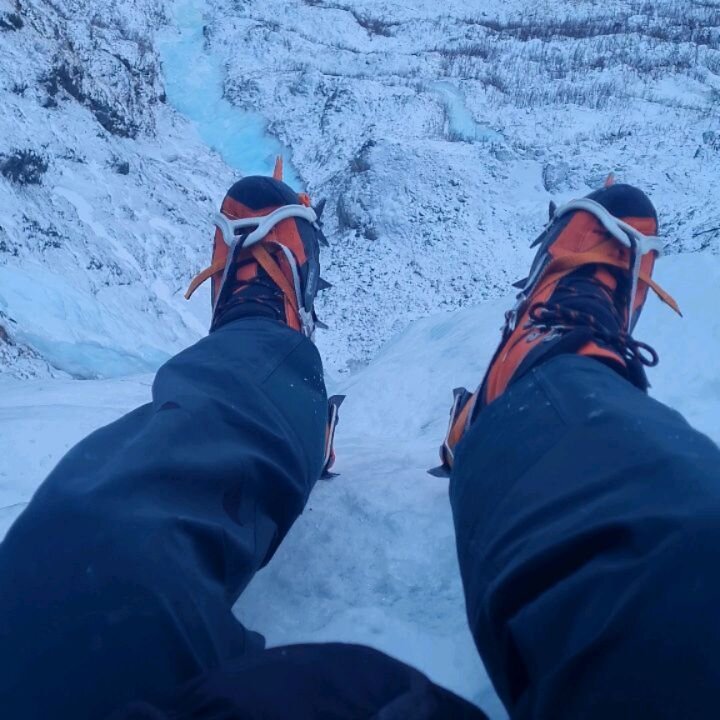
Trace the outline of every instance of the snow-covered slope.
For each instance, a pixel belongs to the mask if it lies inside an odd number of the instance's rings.
[[[206,295],[187,307],[179,291],[206,259],[209,217],[235,172],[258,172],[284,147],[300,180],[317,196],[328,196],[327,225],[333,248],[325,255],[326,273],[336,286],[322,298],[321,313],[333,329],[320,340],[328,365],[340,373],[366,363],[387,339],[418,317],[500,295],[528,263],[527,238],[542,227],[548,200],[592,189],[609,170],[648,189],[660,209],[670,251],[715,250],[720,236],[719,179],[720,9],[706,0],[617,0],[599,5],[591,0],[562,4],[521,0],[503,3],[357,0],[133,0],[127,3],[36,0],[0,0],[0,328],[0,371],[21,376],[66,372],[82,378],[148,369],[203,331],[207,320]],[[266,137],[264,116],[277,140]]]
[[[21,376],[69,373],[77,377],[108,376],[153,369],[161,360],[199,336],[206,326],[207,310],[180,302],[186,279],[206,263],[210,213],[234,174],[201,140],[192,127],[167,106],[153,36],[164,21],[162,2],[138,0],[129,3],[25,0],[14,9],[0,1],[0,17],[18,17],[17,30],[0,29],[0,297],[0,370]]]
[[[337,440],[339,478],[318,484],[306,510],[267,569],[259,574],[235,609],[244,622],[266,634],[271,645],[303,641],[344,640],[370,644],[423,669],[437,681],[490,709],[493,718],[503,717],[475,651],[466,624],[445,483],[426,474],[426,469],[437,462],[436,449],[445,429],[452,388],[462,384],[472,387],[478,382],[499,337],[498,326],[510,300],[505,298],[471,308],[418,321],[386,347],[369,367],[330,389],[348,393]],[[65,449],[89,431],[149,398],[150,377],[107,381],[5,381],[0,383],[0,457],[7,459],[0,467],[0,537]],[[706,253],[668,257],[659,263],[658,280],[677,296],[686,317],[681,320],[651,296],[637,335],[655,346],[661,355],[661,365],[650,372],[654,396],[681,410],[692,423],[720,443],[720,389],[715,362],[720,340],[720,320],[715,310],[720,302],[720,256]]]
[[[314,194],[330,197],[332,246],[327,273],[337,289],[323,298],[323,310],[337,330],[320,340],[334,366],[365,361],[384,340],[415,317],[497,296],[527,267],[526,240],[542,226],[548,200],[593,190],[610,171],[647,189],[659,207],[670,251],[719,247],[720,124],[720,6],[702,0],[619,0],[564,3],[517,0],[510,2],[410,0],[311,0],[212,0],[207,29],[209,48],[227,59],[226,95],[235,102],[264,112]]]

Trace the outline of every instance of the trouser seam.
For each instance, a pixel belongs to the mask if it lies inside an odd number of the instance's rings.
[[[305,341],[310,342],[308,339],[301,335],[300,334],[296,341],[290,349],[284,354],[278,360],[266,373],[259,381],[259,384],[265,384],[290,357],[301,345]]]

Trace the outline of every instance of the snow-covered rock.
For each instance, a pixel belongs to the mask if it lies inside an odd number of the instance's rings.
[[[180,300],[187,279],[206,263],[212,210],[234,173],[200,139],[192,127],[164,103],[164,87],[154,41],[164,18],[162,3],[140,0],[128,4],[26,0],[13,9],[23,22],[17,30],[0,30],[0,194],[0,324],[9,342],[0,338],[0,371],[22,376],[63,371],[81,378],[151,370],[162,360],[203,333],[208,315],[205,303],[188,306]]]

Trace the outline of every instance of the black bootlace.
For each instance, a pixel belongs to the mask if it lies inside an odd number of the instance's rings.
[[[229,266],[226,281],[221,288],[214,312],[214,318],[210,329],[215,329],[228,322],[228,318],[234,319],[243,315],[260,315],[283,321],[284,311],[282,294],[277,287],[261,268],[256,276],[248,280],[239,280],[235,277],[241,265],[248,262],[253,262],[252,258],[242,258],[234,257]]]
[[[600,344],[614,350],[631,366],[639,364],[646,367],[655,367],[659,361],[659,356],[655,349],[646,343],[634,339],[624,327],[626,323],[614,300],[612,291],[603,283],[595,277],[587,276],[580,281],[562,288],[562,302],[544,303],[537,303],[531,306],[529,313],[530,323],[538,329],[566,333],[578,328],[587,328]],[[576,308],[585,305],[600,311],[595,313]],[[607,297],[607,301],[598,297],[598,290]],[[606,315],[602,319],[599,315]]]

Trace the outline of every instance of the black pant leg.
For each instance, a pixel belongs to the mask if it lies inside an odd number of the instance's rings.
[[[486,716],[472,704],[433,683],[422,673],[376,650],[362,646],[336,643],[327,643],[280,647],[243,657],[227,663],[220,669],[200,676],[180,689],[173,699],[161,706],[145,703],[135,703],[118,711],[110,720],[237,720],[399,720],[487,720]]]
[[[677,414],[636,389],[613,371],[595,360],[568,355],[557,358],[533,370],[481,413],[460,446],[451,483],[451,496],[469,619],[475,640],[494,684],[513,717],[553,720],[603,718],[714,718],[720,711],[720,613],[720,449]]]
[[[243,319],[227,325],[174,358],[159,371],[153,387],[153,401],[88,437],[70,452],[45,481],[0,546],[0,714],[14,720],[65,718],[96,720],[134,698],[162,698],[188,679],[263,644],[262,638],[245,630],[230,609],[257,569],[266,563],[303,507],[321,470],[327,410],[321,363],[315,347],[298,333],[267,319]]]

